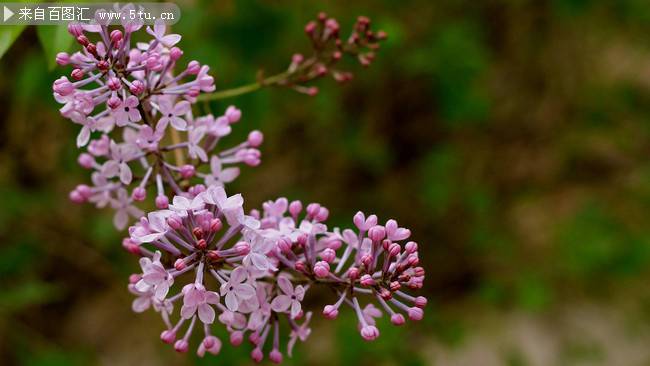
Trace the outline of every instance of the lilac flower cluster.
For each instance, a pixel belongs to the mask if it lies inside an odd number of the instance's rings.
[[[322,313],[328,319],[336,318],[342,305],[349,306],[357,316],[360,335],[366,340],[374,340],[380,335],[375,319],[385,311],[394,325],[404,325],[407,317],[414,321],[422,320],[426,297],[409,295],[405,290],[416,290],[422,287],[425,272],[419,265],[418,244],[408,240],[411,232],[391,220],[380,226],[375,215],[366,216],[360,212],[352,218],[356,230],[335,228],[329,231],[325,223],[330,212],[315,202],[304,207],[300,200],[289,203],[286,198],[265,202],[261,211],[253,210],[247,216],[244,212],[242,195],[228,196],[221,186],[212,186],[192,199],[176,195],[168,209],[150,213],[129,229],[130,236],[124,239],[124,247],[139,255],[142,273],[131,275],[129,288],[137,297],[133,303],[133,311],[140,312],[152,308],[161,315],[166,327],[160,336],[163,342],[172,344],[179,353],[189,351],[189,340],[193,332],[202,332],[203,339],[196,351],[201,357],[206,351],[215,354],[221,349],[221,341],[212,334],[212,327],[216,319],[229,331],[231,345],[240,345],[246,336],[253,345],[251,356],[254,361],[261,361],[266,351],[271,362],[281,363],[283,356],[280,335],[283,329],[289,329],[286,352],[290,356],[297,340],[305,341],[310,332],[309,323],[312,313],[303,311],[302,301],[311,285],[325,285],[335,292],[336,302],[323,308]],[[368,304],[360,307],[365,297]]]
[[[258,148],[264,139],[260,131],[252,131],[245,142],[217,152],[218,141],[230,134],[233,125],[241,119],[241,111],[231,105],[222,116],[194,116],[191,107],[199,94],[216,90],[208,67],[192,60],[183,67],[179,67],[183,51],[175,45],[181,40],[181,35],[165,33],[165,26],[160,23],[145,29],[153,38],[147,43],[137,43],[131,49],[131,35],[143,26],[140,22],[124,21],[123,31],[100,24],[70,24],[68,30],[84,49],[73,54],[60,53],[56,56],[58,65],[72,65],[71,78],[63,76],[53,83],[54,98],[62,104],[61,115],[82,126],[76,143],[87,151],[79,155],[78,161],[81,166],[92,171],[92,185],[78,185],[70,194],[71,200],[78,203],[89,201],[100,207],[109,206],[116,210],[114,224],[119,229],[124,229],[130,221],[129,216],[137,220],[143,212],[133,204],[153,195],[156,207],[166,208],[169,201],[165,187],[178,195],[196,195],[210,185],[221,185],[233,181],[239,174],[239,164],[258,166],[261,154]],[[93,42],[87,37],[97,33],[99,40]]]
[[[213,333],[217,321],[228,331],[231,345],[240,345],[246,337],[254,345],[250,357],[259,363],[266,353],[272,362],[281,363],[284,349],[290,357],[296,341],[305,341],[311,333],[309,325],[313,313],[302,308],[306,293],[312,286],[321,285],[333,290],[333,303],[322,308],[323,317],[334,320],[342,306],[349,306],[356,315],[359,334],[366,340],[374,340],[380,335],[375,319],[386,313],[395,326],[422,319],[427,299],[408,292],[422,288],[425,272],[419,264],[418,245],[409,239],[411,232],[392,219],[381,224],[376,216],[357,213],[353,218],[354,229],[327,228],[328,209],[316,203],[307,204],[282,198],[264,203],[261,209],[245,213],[241,194],[227,195],[224,185],[239,176],[239,164],[258,166],[263,135],[253,130],[245,142],[216,152],[217,144],[241,118],[241,111],[231,106],[220,116],[194,116],[191,108],[201,93],[211,93],[216,89],[208,67],[192,61],[180,68],[181,49],[176,46],[182,36],[167,33],[162,23],[145,29],[152,39],[132,46],[132,34],[144,24],[125,20],[121,30],[99,23],[69,25],[69,31],[83,48],[81,52],[57,54],[57,63],[72,66],[71,79],[62,77],[53,83],[54,98],[62,104],[61,115],[82,126],[76,144],[86,149],[78,158],[79,165],[92,171],[92,185],[79,185],[69,194],[73,202],[91,202],[100,207],[109,206],[116,210],[114,225],[120,229],[130,225],[122,247],[140,258],[141,272],[130,276],[128,290],[136,296],[131,308],[138,313],[150,309],[160,314],[165,326],[160,338],[180,352],[188,352],[192,334],[201,333],[202,340],[195,348],[198,355],[219,353],[222,343]],[[308,60],[294,58],[290,71],[274,82],[300,90],[304,82],[329,73],[338,80],[348,78],[332,67],[343,52],[356,55],[365,66],[373,59],[378,40],[384,39],[386,34],[370,32],[368,18],[360,17],[347,43],[340,41],[338,22],[321,14],[316,22],[309,23],[305,29],[318,53]],[[134,203],[144,201],[151,195],[158,210],[144,214]],[[95,42],[87,37],[96,33]]]

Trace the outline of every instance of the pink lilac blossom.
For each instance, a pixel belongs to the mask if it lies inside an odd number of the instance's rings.
[[[265,202],[260,210],[245,212],[242,194],[227,195],[224,185],[239,177],[239,165],[259,166],[263,133],[252,130],[245,141],[224,150],[216,150],[220,141],[242,117],[242,111],[231,105],[220,115],[194,116],[192,106],[200,97],[215,90],[214,79],[208,75],[209,67],[193,60],[181,67],[180,34],[169,34],[161,22],[145,29],[152,39],[145,43],[132,44],[132,33],[144,27],[140,21],[125,21],[120,29],[111,29],[105,24],[70,24],[68,30],[82,47],[80,52],[57,54],[57,64],[72,66],[70,78],[63,76],[53,83],[54,98],[63,105],[60,114],[81,126],[76,144],[85,150],[77,160],[82,167],[91,171],[91,185],[80,184],[69,195],[73,202],[88,202],[115,209],[114,223],[118,230],[132,224],[121,244],[129,252],[139,257],[140,273],[130,275],[128,289],[135,297],[131,307],[137,313],[152,309],[160,315],[165,328],[159,338],[181,353],[190,351],[190,337],[195,333],[202,333],[200,344],[192,346],[200,357],[221,352],[222,341],[212,333],[215,326],[223,326],[229,333],[229,343],[238,347],[246,337],[253,346],[250,355],[258,363],[266,356],[274,363],[282,363],[284,349],[290,357],[297,342],[308,340],[313,311],[306,311],[304,299],[312,286],[329,287],[335,297],[321,312],[326,319],[336,319],[342,306],[349,306],[356,317],[360,337],[369,341],[381,336],[375,319],[387,314],[394,325],[421,320],[428,299],[409,293],[422,287],[426,271],[419,265],[418,245],[408,239],[412,233],[392,219],[381,224],[377,216],[358,213],[352,218],[353,228],[343,230],[326,226],[330,210],[316,203],[307,204],[282,198]],[[338,22],[321,12],[317,20],[304,27],[316,54],[309,58],[294,54],[288,71],[265,83],[289,87],[312,96],[318,90],[304,83],[329,74],[342,83],[352,75],[335,67],[342,54],[353,54],[364,67],[372,61],[380,40],[387,38],[384,32],[371,32],[368,18],[359,17],[347,42],[341,39]],[[135,205],[151,196],[158,210],[146,214]]]
[[[123,29],[112,29],[99,23],[87,25],[73,23],[67,28],[83,49],[72,54],[60,53],[56,57],[59,65],[72,67],[71,77],[62,76],[53,83],[54,98],[63,105],[60,111],[63,116],[82,126],[76,145],[87,150],[79,156],[79,165],[93,172],[93,185],[78,185],[70,194],[71,200],[78,203],[91,202],[102,208],[109,202],[114,209],[120,210],[114,221],[117,229],[124,229],[132,219],[137,219],[141,214],[134,205],[152,196],[157,207],[165,208],[171,195],[191,197],[199,187],[190,192],[190,188],[203,184],[216,185],[232,182],[239,173],[238,165],[258,166],[260,162],[261,131],[253,131],[251,138],[233,147],[218,151],[217,144],[231,132],[231,125],[241,120],[241,111],[234,107],[228,107],[222,116],[194,116],[191,107],[199,94],[214,91],[214,79],[208,75],[209,67],[192,60],[184,66],[180,60],[183,53],[176,45],[182,38],[178,34],[166,34],[165,26],[160,23],[146,29],[153,39],[146,43],[132,44],[132,34],[143,27],[141,23],[128,21],[123,23]],[[100,39],[92,42],[94,36]]]

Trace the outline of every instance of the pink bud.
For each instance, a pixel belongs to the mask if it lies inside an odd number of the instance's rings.
[[[178,215],[174,214],[167,218],[167,222],[169,226],[173,229],[177,230],[181,228],[183,224],[182,221],[182,220]]]
[[[290,239],[285,237],[284,237],[277,240],[277,245],[281,252],[287,253],[291,251],[292,243]]]
[[[177,341],[176,342],[174,345],[175,350],[180,353],[184,353],[187,352],[189,348],[189,344],[186,340],[182,339]]]
[[[84,35],[82,34],[78,36],[77,36],[76,40],[80,45],[85,47],[89,45],[90,43],[89,39]]]
[[[416,296],[415,303],[414,301],[416,307],[420,308],[424,308],[427,304],[427,298],[423,296],[418,296],[417,298]]]
[[[367,325],[362,328],[360,332],[363,339],[367,341],[371,341],[374,340],[379,337],[379,331],[375,326],[369,325]]]
[[[401,288],[401,284],[397,281],[394,281],[390,283],[390,290],[394,292],[399,290]]]
[[[194,176],[195,172],[195,168],[193,165],[187,164],[180,167],[180,172],[181,176],[185,179],[188,179]]]
[[[242,344],[244,336],[242,331],[233,331],[230,335],[230,343],[234,346],[238,346]]]
[[[257,130],[255,130],[250,132],[248,136],[248,140],[247,140],[250,146],[254,147],[258,147],[262,144],[263,140],[263,133]]]
[[[117,108],[122,104],[122,100],[116,95],[112,95],[107,101],[107,106],[112,109],[116,109]]]
[[[72,70],[71,75],[72,78],[76,80],[80,80],[84,78],[85,75],[83,70],[81,69],[75,68],[77,69]]]
[[[306,93],[310,96],[316,96],[318,94],[319,90],[317,87],[313,86],[308,88]]]
[[[331,239],[327,241],[327,244],[328,248],[335,250],[338,250],[342,245],[342,244],[341,240],[335,239]]]
[[[166,330],[162,332],[160,337],[163,342],[168,344],[172,344],[176,338],[176,333],[172,330]]]
[[[314,219],[319,222],[323,222],[326,221],[329,215],[329,210],[326,208],[321,206],[319,211],[318,212],[315,216]]]
[[[338,310],[335,306],[331,305],[326,305],[323,310],[323,315],[328,319],[335,319],[338,315]]]
[[[229,106],[225,111],[225,115],[228,119],[231,124],[239,121],[241,117],[241,110],[240,110],[233,106]]]
[[[405,319],[403,315],[398,313],[396,313],[391,316],[391,323],[397,326],[403,325],[405,323]]]
[[[347,277],[352,280],[356,280],[358,278],[359,274],[359,269],[356,267],[352,267],[348,270],[347,275]]]
[[[90,154],[86,153],[81,153],[78,158],[78,162],[80,166],[86,169],[88,169],[92,168],[95,162],[94,158]]]
[[[304,29],[305,33],[306,33],[309,35],[311,35],[315,30],[317,26],[316,22],[310,21],[311,22],[307,23]]]
[[[261,338],[259,333],[254,332],[249,335],[249,342],[255,345],[256,345],[259,343],[260,339]]]
[[[142,187],[137,187],[133,190],[132,195],[132,199],[135,201],[143,201],[146,197],[146,190]]]
[[[102,60],[97,62],[97,68],[102,71],[106,71],[108,70],[110,66],[108,62],[104,60]]]
[[[193,75],[197,75],[199,72],[201,67],[198,61],[193,60],[189,62],[186,70],[188,74]]]
[[[167,209],[169,204],[169,200],[167,196],[163,195],[158,195],[155,200],[155,204],[158,209]]]
[[[276,349],[274,349],[270,352],[269,357],[269,358],[273,363],[278,364],[282,363],[283,359],[283,355]]]
[[[297,271],[304,272],[305,268],[305,263],[301,261],[297,261],[294,266],[294,267]]]
[[[358,229],[360,230],[364,230],[365,226],[365,220],[366,222],[365,215],[363,214],[364,213],[360,211],[356,213],[353,218],[353,222]]]
[[[413,242],[414,241],[410,241],[405,245],[405,249],[408,254],[411,254],[417,251],[418,247],[417,243]]]
[[[385,288],[381,288],[379,292],[380,297],[384,300],[389,300],[392,298],[392,294],[391,291]]]
[[[332,263],[336,257],[336,253],[333,249],[329,248],[325,248],[320,254],[320,256],[325,262],[330,263]]]
[[[419,263],[419,258],[416,256],[418,255],[411,254],[407,259],[407,263],[411,266],[417,266]]]
[[[107,84],[108,88],[113,91],[116,91],[120,89],[121,87],[121,83],[119,79],[115,77],[111,77],[108,81]]]
[[[78,186],[74,189],[77,191],[81,194],[84,199],[88,199],[92,195],[92,191],[90,187],[89,186],[84,184],[79,184],[81,185],[76,185]]]
[[[129,89],[132,94],[137,95],[138,95],[145,91],[144,90],[145,88],[144,83],[139,80],[134,80],[129,88]]]
[[[384,227],[379,225],[374,225],[376,226],[371,227],[368,232],[368,236],[372,241],[376,243],[380,241],[385,237],[386,233],[386,231]]]
[[[330,267],[328,263],[324,261],[320,261],[314,264],[314,272],[316,276],[320,278],[324,278],[328,276],[330,271]]]
[[[258,347],[256,347],[251,353],[251,358],[252,358],[254,362],[258,363],[262,361],[263,359],[263,354],[262,350]]]
[[[306,211],[308,216],[313,218],[314,217],[319,213],[321,206],[317,203],[309,203],[311,204],[307,205]]]
[[[289,211],[292,216],[295,217],[302,211],[302,205],[301,201],[295,200],[289,204]]]
[[[247,255],[250,251],[250,245],[249,243],[244,241],[241,241],[237,243],[233,247],[239,255]]]
[[[214,250],[209,250],[206,255],[210,260],[215,261],[221,259],[221,256],[220,256],[218,251]]]
[[[129,282],[130,284],[134,284],[138,282],[142,278],[141,275],[137,274],[131,274],[129,277]]]
[[[68,53],[64,52],[58,52],[56,56],[56,63],[61,66],[64,66],[70,63],[70,57]]]
[[[399,255],[401,251],[401,248],[399,244],[394,243],[389,246],[388,252],[391,257],[395,257]]]
[[[172,61],[176,61],[182,57],[183,53],[181,49],[177,47],[172,47],[169,52],[169,56]]]
[[[203,250],[207,248],[207,243],[205,239],[200,239],[195,243],[195,247],[200,250]]]
[[[409,319],[413,320],[414,321],[418,321],[422,319],[423,317],[423,311],[421,308],[417,307],[411,307],[410,309],[409,307],[408,313]]]
[[[425,276],[425,272],[424,268],[420,267],[416,267],[415,269],[414,267],[414,276],[419,277]]]
[[[224,226],[219,218],[215,218],[210,221],[210,231],[215,232],[219,231]]]
[[[120,30],[116,29],[110,32],[110,39],[113,44],[113,45],[117,45],[123,38],[123,34]]]
[[[292,63],[297,65],[303,62],[304,60],[304,56],[301,54],[297,53],[293,55],[292,56]]]
[[[184,260],[180,258],[176,260],[174,264],[174,268],[178,271],[180,271],[186,268],[186,264]]]
[[[73,36],[78,38],[80,36],[83,34],[83,28],[81,24],[77,23],[68,23],[67,29],[69,33]]]
[[[335,33],[339,31],[339,25],[335,18],[331,18],[326,21],[325,25],[331,32]]]
[[[370,254],[364,254],[361,258],[360,260],[362,264],[363,264],[367,267],[369,267],[371,264],[373,260],[373,256]]]
[[[360,284],[363,286],[373,286],[375,283],[374,279],[368,274],[366,274],[362,276],[360,280]]]

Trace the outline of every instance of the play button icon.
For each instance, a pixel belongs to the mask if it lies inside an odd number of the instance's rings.
[[[4,15],[3,17],[5,23],[8,19],[10,19],[14,14],[14,12],[9,9],[5,5],[3,11],[4,11]]]

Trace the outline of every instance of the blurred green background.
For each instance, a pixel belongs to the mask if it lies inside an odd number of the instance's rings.
[[[379,341],[363,343],[349,311],[333,322],[316,315],[312,335],[285,364],[336,365],[650,365],[650,115],[650,3],[644,0],[506,0],[332,1],[219,1],[179,1],[183,19],[172,29],[183,35],[184,60],[196,59],[211,65],[219,90],[251,82],[260,68],[270,74],[284,70],[293,52],[310,50],[302,26],[322,9],[337,18],[346,32],[359,14],[371,16],[374,26],[390,33],[375,62],[367,71],[351,63],[356,78],[343,88],[330,79],[316,82],[322,93],[312,98],[285,89],[271,89],[211,104],[217,112],[232,103],[243,109],[244,117],[227,143],[236,144],[253,127],[265,132],[262,166],[245,170],[230,190],[244,193],[247,209],[278,196],[319,202],[330,208],[332,225],[347,224],[357,209],[396,219],[414,232],[427,273],[424,292],[430,300],[424,320],[398,329],[383,321]],[[0,60],[0,361],[4,365],[173,365],[248,364],[250,348],[225,346],[217,358],[179,355],[157,339],[163,325],[154,313],[133,314],[126,286],[128,275],[138,269],[136,260],[120,248],[121,234],[112,227],[110,213],[68,202],[67,192],[89,177],[76,163],[75,137],[79,127],[60,117],[51,94],[51,82],[68,69],[53,69],[53,54],[70,44],[53,28],[25,29]],[[306,300],[316,311],[332,300],[326,292],[310,291]],[[16,30],[0,26],[0,51]]]

